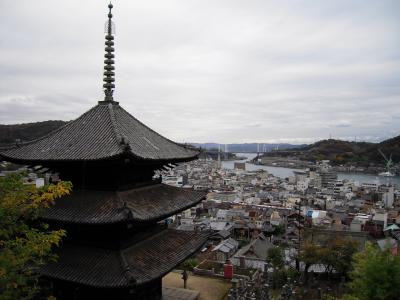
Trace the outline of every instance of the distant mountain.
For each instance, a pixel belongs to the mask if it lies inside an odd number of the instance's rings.
[[[33,140],[43,136],[67,123],[68,122],[57,120],[52,120],[48,121],[39,122],[31,123],[20,124],[10,125],[0,125],[0,145],[15,144],[16,140],[20,140],[21,142]]]
[[[388,157],[392,154],[392,160],[397,164],[400,160],[400,136],[398,136],[379,143],[355,142],[344,141],[331,139],[319,141],[313,144],[301,147],[297,149],[279,151],[275,151],[265,154],[265,156],[269,156],[296,157],[303,160],[312,161],[317,161],[325,159],[329,160],[334,164],[338,164],[355,163],[367,165],[373,163],[381,164],[385,162],[378,150],[379,148]]]
[[[259,152],[266,152],[271,151],[277,149],[293,149],[301,147],[306,145],[281,144],[271,144],[267,143],[263,144],[259,143],[260,144],[254,143],[244,143],[240,144],[226,144],[227,152],[240,152],[244,153],[249,152],[249,153],[256,152],[259,146]],[[225,144],[211,143],[189,143],[196,147],[200,147],[209,150],[214,149],[218,149],[219,144],[221,148],[221,152],[225,150]]]

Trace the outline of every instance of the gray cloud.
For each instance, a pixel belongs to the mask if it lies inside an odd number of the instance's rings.
[[[400,122],[400,56],[398,50],[400,46],[400,5],[398,1],[349,0],[331,1],[227,1],[157,1],[135,2],[122,0],[115,3],[114,13],[116,25],[116,97],[123,107],[142,121],[166,136],[177,141],[260,142],[310,142],[330,135],[347,139],[378,140],[399,134]],[[0,30],[1,47],[0,52],[0,123],[10,123],[57,119],[69,120],[75,118],[102,99],[101,82],[104,37],[103,32],[107,2],[71,0],[67,2],[44,0],[39,2],[3,0],[0,4],[2,14]]]

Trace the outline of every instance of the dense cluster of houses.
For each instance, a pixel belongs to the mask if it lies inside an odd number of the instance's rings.
[[[319,237],[340,236],[357,241],[361,250],[369,239],[382,248],[390,247],[396,254],[400,236],[399,192],[394,185],[381,185],[377,183],[358,183],[351,181],[339,180],[327,161],[322,162],[314,168],[296,171],[294,176],[285,179],[276,177],[264,170],[246,171],[242,164],[234,169],[222,169],[217,162],[205,159],[179,165],[163,173],[163,182],[173,185],[208,190],[207,198],[200,204],[169,221],[180,230],[212,230],[214,234],[208,246],[202,250],[208,259],[223,262],[229,259],[238,268],[251,268],[263,270],[268,253],[268,249],[276,245],[283,246],[287,255],[286,260],[290,262],[290,254],[298,251],[299,245],[305,241],[311,231],[316,243]]]

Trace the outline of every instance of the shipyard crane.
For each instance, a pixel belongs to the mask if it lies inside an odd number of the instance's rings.
[[[378,175],[380,176],[389,177],[393,177],[394,175],[394,174],[390,172],[391,167],[393,164],[392,158],[392,154],[390,154],[389,160],[386,156],[381,150],[381,149],[378,148],[379,153],[382,155],[386,163],[386,172],[379,173]]]

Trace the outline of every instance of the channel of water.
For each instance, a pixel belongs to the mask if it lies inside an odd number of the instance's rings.
[[[400,185],[400,176],[392,177],[384,177],[376,175],[371,174],[357,173],[338,173],[338,179],[343,179],[352,180],[356,182],[363,183],[376,183],[385,184],[390,183],[395,184],[398,188]],[[263,169],[267,171],[275,176],[282,178],[290,177],[294,175],[293,171],[296,169],[281,167],[265,166],[252,164],[246,162],[246,170],[250,171],[254,171],[259,169]],[[238,153],[235,155],[245,157],[247,158],[244,160],[222,161],[222,167],[228,169],[234,169],[234,162],[242,162],[247,161],[252,159],[257,155],[254,153]]]

